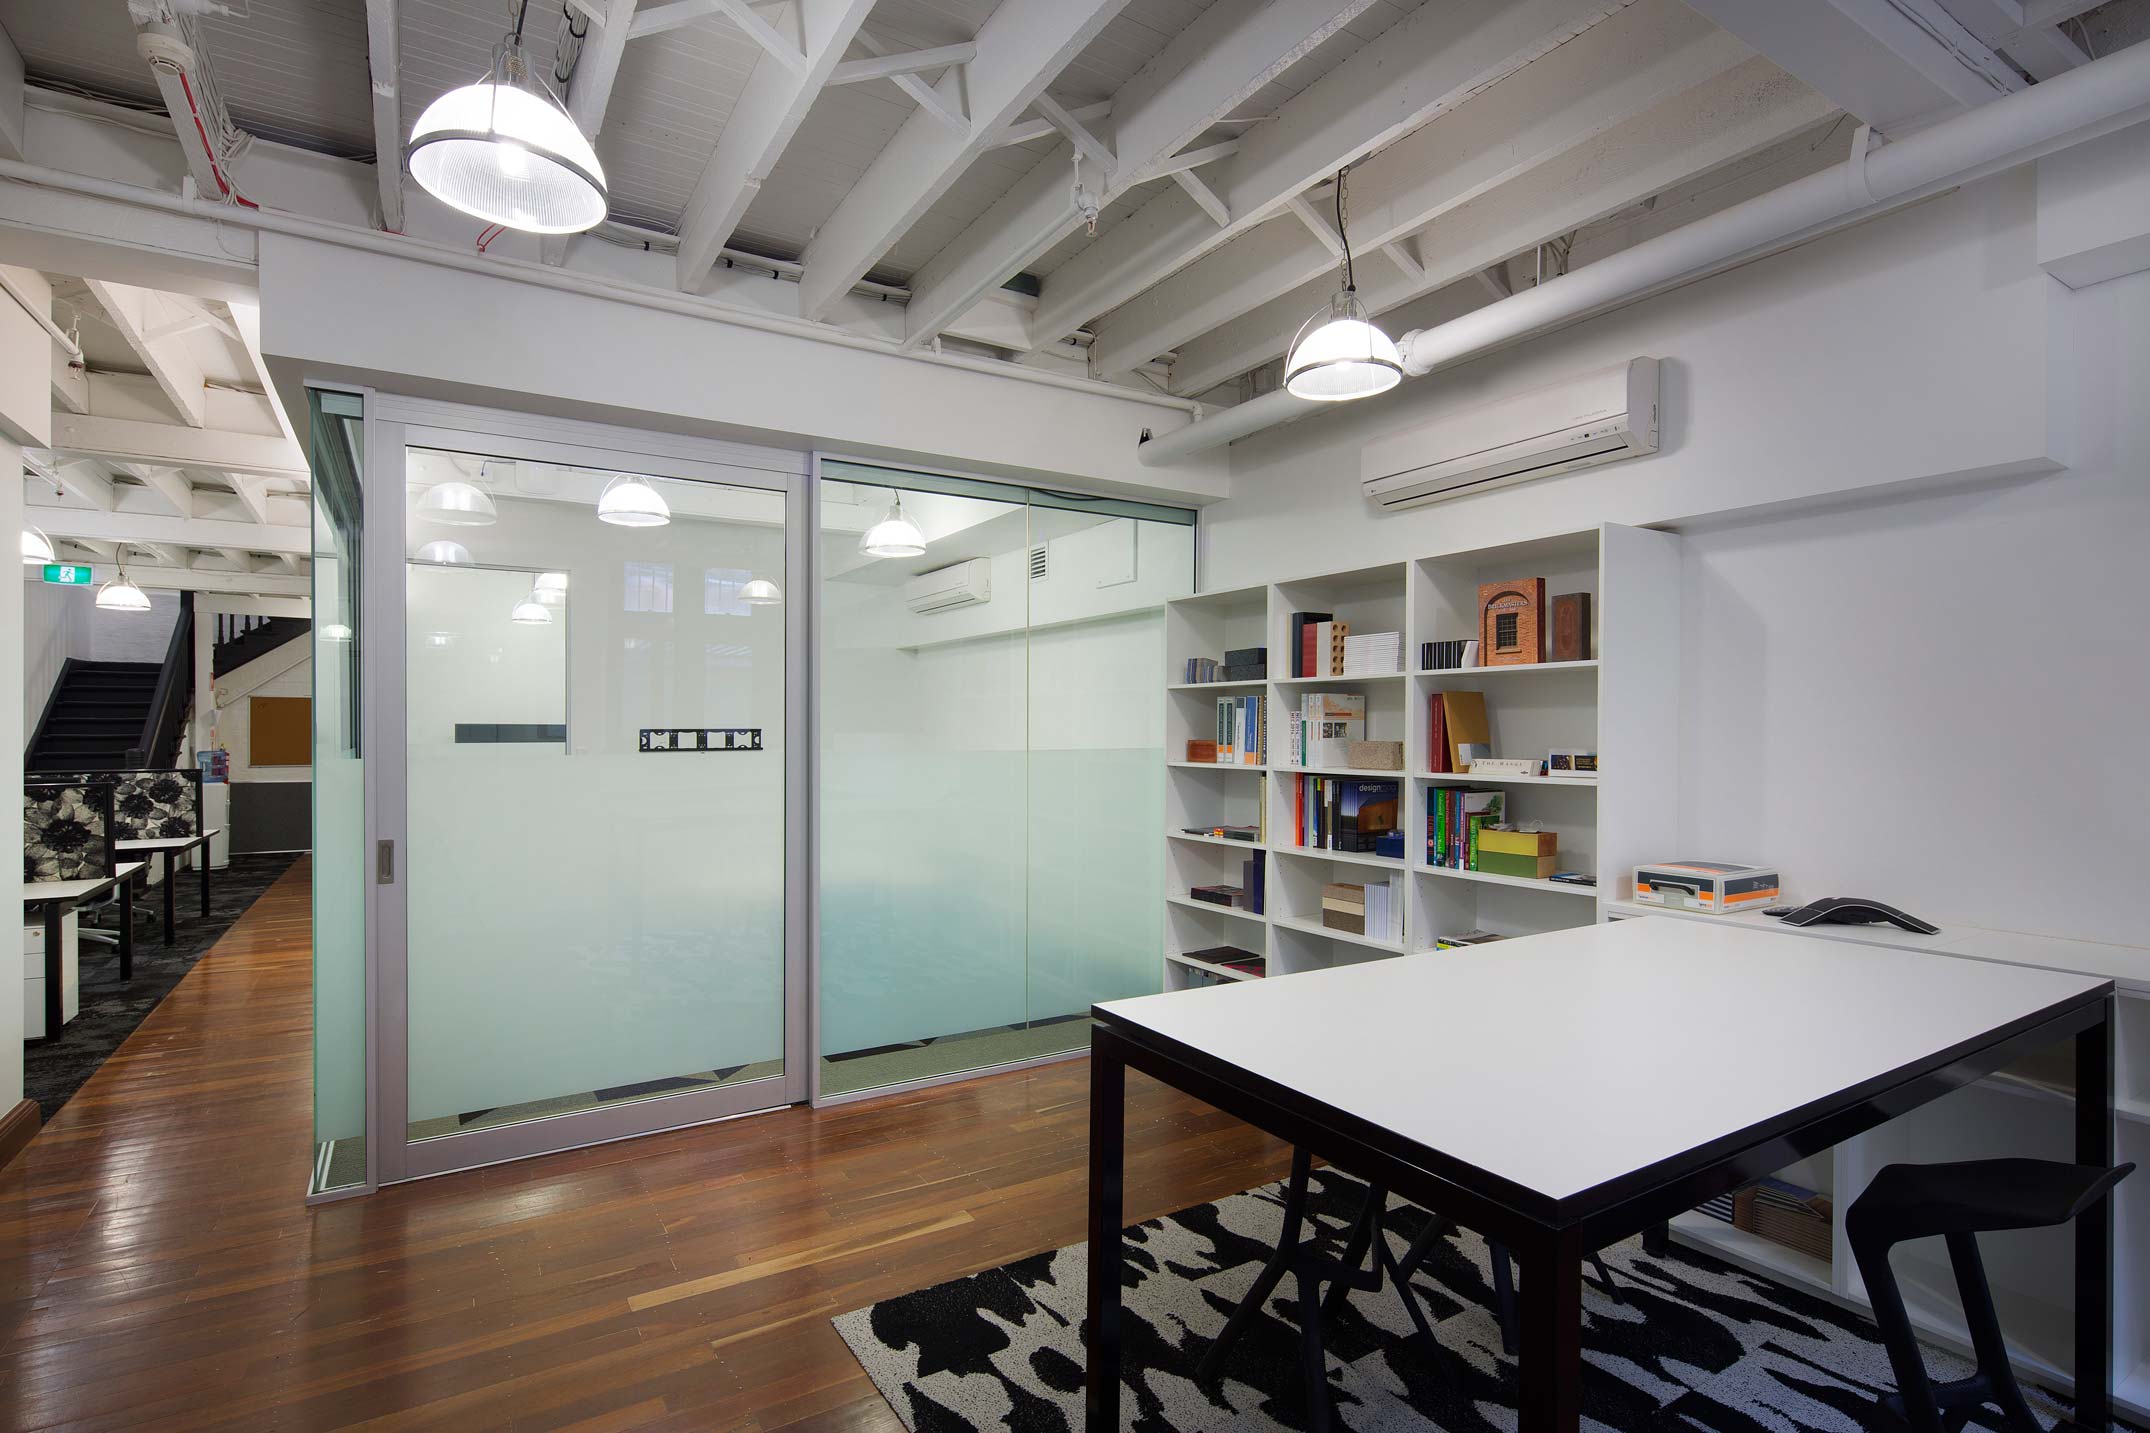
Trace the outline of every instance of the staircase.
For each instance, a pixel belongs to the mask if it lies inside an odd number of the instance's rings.
[[[125,767],[129,750],[139,743],[158,688],[160,664],[69,660],[26,755],[25,768],[27,772],[119,769]]]
[[[216,630],[212,661],[212,676],[219,678],[309,632],[311,625],[309,619],[290,617],[262,617],[219,614],[216,618]]]

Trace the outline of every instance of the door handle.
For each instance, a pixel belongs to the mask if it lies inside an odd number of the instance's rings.
[[[380,885],[392,885],[395,881],[395,843],[392,839],[377,840],[376,861],[376,883]]]

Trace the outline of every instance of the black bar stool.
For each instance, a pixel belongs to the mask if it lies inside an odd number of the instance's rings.
[[[1961,1428],[1973,1410],[1988,1403],[1998,1406],[2013,1433],[2040,1433],[2012,1371],[1977,1243],[1977,1233],[2070,1224],[2134,1169],[2132,1163],[2109,1169],[2029,1159],[2011,1158],[1925,1165],[1895,1164],[1883,1168],[1847,1212],[1846,1230],[1895,1374],[1899,1392],[1883,1398],[1883,1405],[1918,1433],[1943,1433]],[[1975,1354],[1976,1372],[1963,1380],[1936,1385],[1930,1380],[1890,1264],[1891,1249],[1899,1242],[1929,1236],[1945,1237]]]

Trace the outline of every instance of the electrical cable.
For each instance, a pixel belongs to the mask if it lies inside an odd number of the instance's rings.
[[[1342,251],[1342,263],[1343,291],[1348,294],[1355,294],[1355,274],[1352,252],[1348,237],[1348,206],[1346,194],[1349,165],[1338,171],[1336,183],[1335,204],[1339,241]]]

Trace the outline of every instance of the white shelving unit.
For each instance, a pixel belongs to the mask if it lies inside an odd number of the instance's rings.
[[[1163,981],[1169,990],[1219,977],[1187,953],[1226,944],[1265,956],[1270,976],[1433,949],[1439,938],[1475,929],[1520,935],[1596,921],[1600,896],[1625,896],[1624,870],[1670,849],[1675,811],[1663,774],[1671,767],[1679,676],[1679,544],[1669,533],[1608,526],[1495,549],[1453,553],[1201,594],[1170,602],[1166,615],[1167,867]],[[1542,575],[1549,598],[1578,590],[1592,595],[1593,635],[1589,660],[1448,671],[1418,670],[1421,643],[1476,635],[1478,583]],[[1512,816],[1561,833],[1561,867],[1592,872],[1597,888],[1436,867],[1426,863],[1427,792],[1460,784],[1502,788]],[[1314,775],[1399,781],[1406,855],[1401,859],[1296,847],[1289,824],[1298,777]],[[1429,771],[1429,699],[1447,689],[1483,692],[1497,754],[1540,758],[1553,747],[1597,749],[1599,778],[1473,777]],[[1309,691],[1352,691],[1367,696],[1369,739],[1404,743],[1402,771],[1284,766],[1288,711]],[[1401,632],[1403,670],[1363,676],[1292,678],[1288,623],[1297,611],[1327,611],[1359,633]],[[1267,697],[1270,759],[1266,766],[1193,764],[1184,759],[1187,739],[1209,737],[1217,697]],[[1400,875],[1403,932],[1395,939],[1338,932],[1320,924],[1320,886],[1385,878]],[[1227,650],[1256,646],[1271,654],[1267,682],[1188,684],[1181,680],[1188,657],[1221,658]],[[1184,895],[1193,884],[1244,882],[1240,861],[1264,860],[1265,914],[1203,909]],[[1267,812],[1267,837],[1257,845],[1183,833],[1182,827],[1260,823]]]

